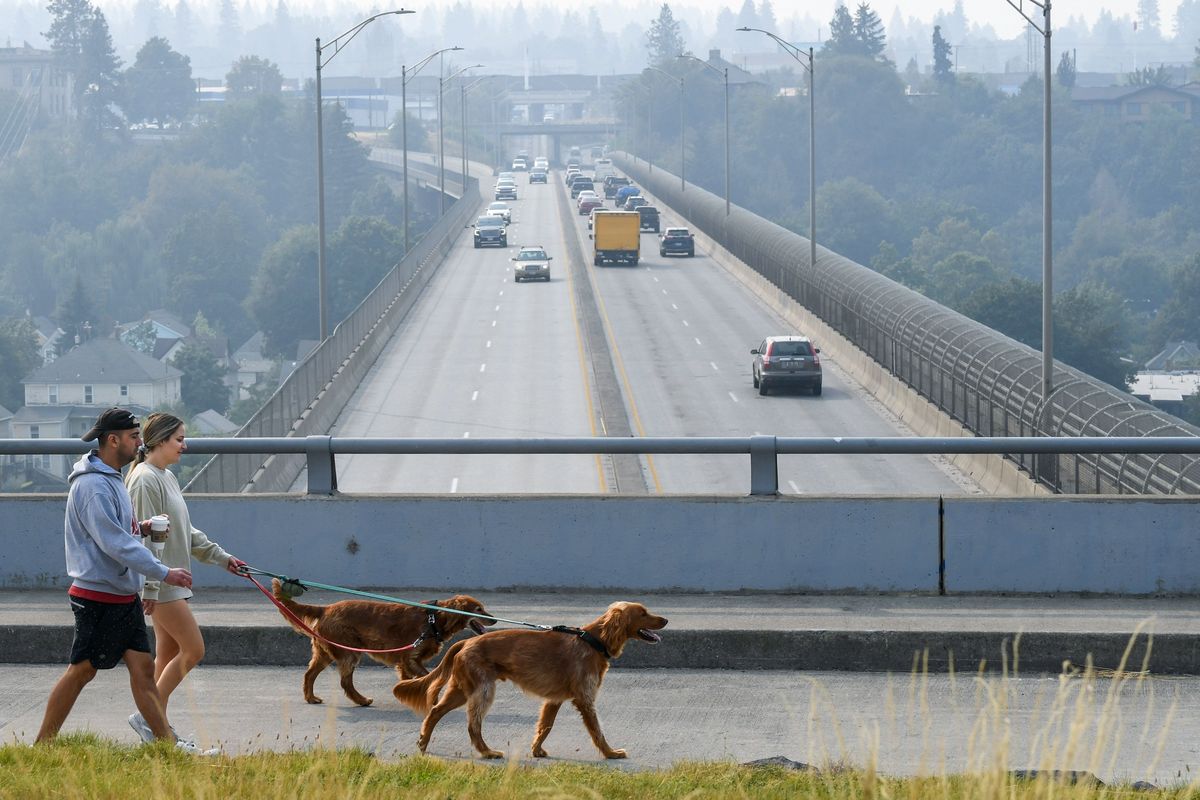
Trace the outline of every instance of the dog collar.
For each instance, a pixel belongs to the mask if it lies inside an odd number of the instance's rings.
[[[426,625],[417,639],[414,643],[412,647],[419,647],[427,638],[433,637],[439,645],[443,642],[442,635],[436,624],[435,612],[430,609],[427,613]],[[427,605],[432,605],[435,603],[431,602]]]
[[[551,628],[552,631],[569,634],[579,638],[599,653],[607,660],[612,658],[606,646],[601,640],[589,632],[581,629],[567,626],[559,625]]]

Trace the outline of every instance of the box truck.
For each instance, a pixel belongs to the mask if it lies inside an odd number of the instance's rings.
[[[606,212],[595,215],[592,235],[594,246],[594,264],[598,266],[611,263],[631,264],[637,265],[640,254],[640,215],[635,212]]]

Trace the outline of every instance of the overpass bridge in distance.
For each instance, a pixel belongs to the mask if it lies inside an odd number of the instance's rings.
[[[845,369],[920,434],[943,436],[1035,437],[1046,436],[1197,437],[1200,429],[1065,365],[1057,364],[1051,397],[1041,398],[1041,354],[820,246],[816,265],[808,264],[808,240],[735,205],[726,218],[724,200],[692,184],[680,191],[678,177],[626,154],[615,153],[616,164],[695,229],[720,264],[741,271],[742,282],[798,329],[815,336]],[[1046,492],[1073,494],[1200,495],[1200,457],[1186,453],[1026,453],[1004,462]],[[331,410],[331,397],[347,398],[353,384],[375,358],[352,355],[326,358],[321,347],[309,357],[321,365],[312,376],[280,391],[256,424],[248,424],[239,436],[298,436],[327,433],[341,406]],[[188,487],[193,491],[285,491],[303,468],[303,456],[262,458],[243,454],[217,456]],[[428,277],[481,200],[473,178],[465,196],[421,245],[419,271],[403,262],[396,269]],[[353,353],[378,354],[395,323],[377,327],[372,315],[397,303],[377,297],[371,311],[353,325],[364,344]],[[447,192],[461,186],[461,176],[447,164]],[[276,482],[261,479],[273,464],[280,477]],[[243,463],[242,469],[227,468],[234,459]],[[486,168],[476,163],[474,174],[485,174]],[[356,357],[355,370],[343,367]],[[279,469],[290,458],[293,466]]]

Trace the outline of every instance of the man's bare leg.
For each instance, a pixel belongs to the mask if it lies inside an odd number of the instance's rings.
[[[52,740],[56,737],[83,688],[95,677],[97,671],[90,661],[86,660],[69,666],[51,691],[41,727],[36,738],[36,742],[43,742]]]

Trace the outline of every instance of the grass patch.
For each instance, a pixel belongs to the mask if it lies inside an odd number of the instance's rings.
[[[877,798],[901,800],[992,798],[996,800],[1093,800],[1125,798],[1200,798],[1200,792],[1187,788],[1141,791],[1125,786],[1073,785],[1044,776],[1033,780],[1021,779],[1004,770],[967,775],[892,778],[861,770],[841,768],[812,772],[789,771],[778,767],[750,768],[728,763],[682,763],[668,770],[630,772],[606,766],[559,764],[531,766],[512,761],[501,765],[442,760],[417,755],[386,762],[361,749],[327,750],[206,758],[189,756],[164,743],[129,748],[89,734],[65,735],[49,746],[9,745],[0,748],[0,797],[27,800],[39,798],[76,798],[126,800],[130,797],[319,800],[330,798],[417,798],[433,800],[524,800],[529,797],[547,800],[645,800],[731,798],[765,800]]]

